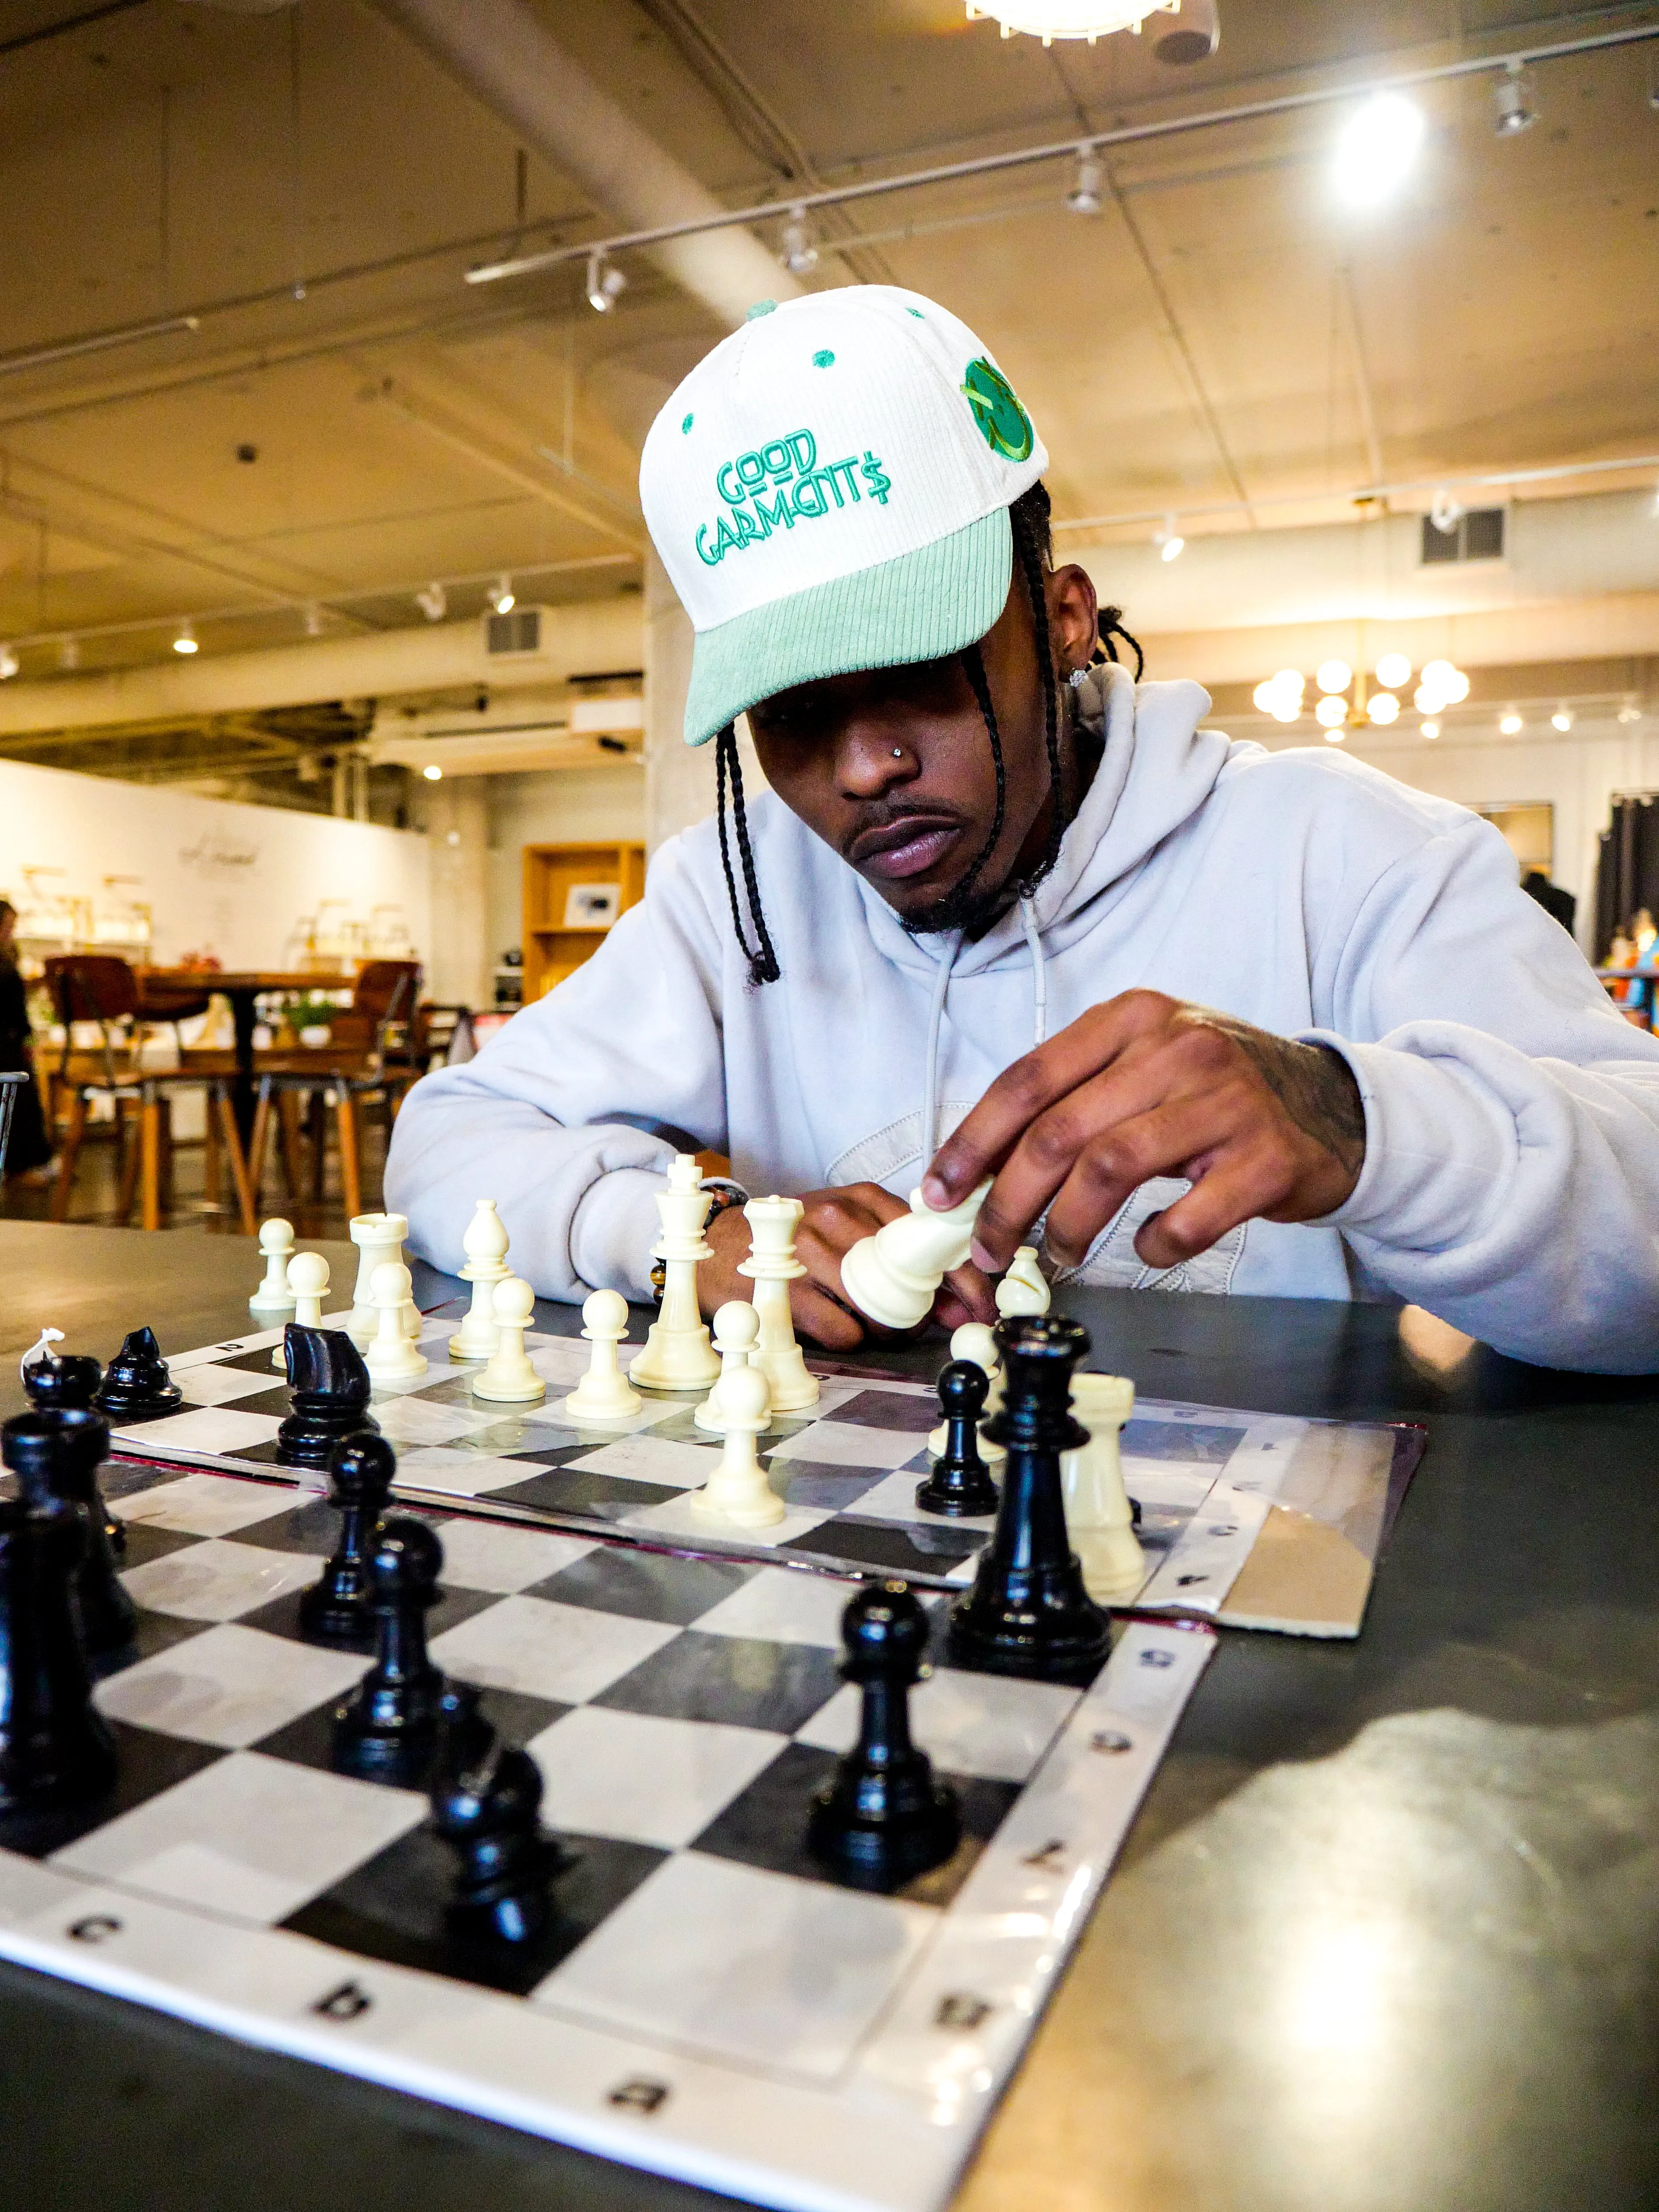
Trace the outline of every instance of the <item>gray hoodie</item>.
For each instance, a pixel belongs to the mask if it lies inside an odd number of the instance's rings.
[[[1659,1369],[1659,1043],[1618,1015],[1568,937],[1519,887],[1510,848],[1481,819],[1328,750],[1274,753],[1197,726],[1210,700],[1191,682],[1140,684],[1119,668],[1094,670],[1078,702],[1105,739],[1102,763],[1049,878],[976,944],[908,936],[884,900],[772,796],[750,808],[757,877],[783,980],[752,989],[732,933],[713,821],[699,823],[657,853],[643,902],[614,925],[598,956],[493,1038],[473,1062],[423,1079],[398,1115],[386,1173],[386,1203],[408,1215],[415,1249],[452,1271],[477,1197],[495,1196],[513,1240],[512,1262],[544,1296],[578,1300],[599,1285],[645,1296],[671,1129],[732,1157],[733,1175],[757,1194],[871,1180],[907,1194],[933,1150],[1005,1066],[1093,1005],[1139,986],[1214,1007],[1280,1035],[1330,1043],[1348,1060],[1365,1101],[1367,1160],[1348,1202],[1317,1224],[1249,1223],[1175,1270],[1149,1271],[1133,1249],[1135,1230],[1185,1185],[1162,1178],[1141,1187],[1075,1271],[1083,1280],[1155,1290],[1409,1299],[1521,1358],[1624,1373]]]

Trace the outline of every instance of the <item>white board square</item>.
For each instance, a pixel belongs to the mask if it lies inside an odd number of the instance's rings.
[[[591,1706],[580,1706],[540,1733],[527,1746],[541,1768],[545,1785],[543,1815],[555,1828],[612,1837],[669,1848],[687,1844],[786,1747],[787,1737],[722,1723],[655,1717]]]
[[[282,1371],[274,1369],[268,1374],[252,1373],[245,1369],[207,1364],[184,1370],[175,1377],[186,1403],[201,1408],[223,1405],[283,1384]]]
[[[254,1444],[273,1441],[281,1425],[280,1416],[235,1411],[232,1407],[203,1407],[179,1413],[158,1420],[119,1428],[113,1431],[116,1442],[168,1447],[196,1452],[233,1455]],[[281,1378],[273,1373],[270,1387],[281,1387]]]
[[[840,1650],[842,1645],[841,1620],[856,1585],[819,1574],[767,1566],[693,1623],[699,1632]]]
[[[556,1701],[577,1703],[597,1695],[679,1634],[678,1627],[517,1594],[434,1638],[430,1654],[440,1667],[483,1686],[505,1689]]]
[[[717,1440],[706,1446],[643,1434],[629,1436],[591,1451],[567,1463],[573,1471],[593,1473],[684,1489],[698,1487],[708,1481],[719,1462],[720,1450]]]
[[[895,1431],[828,1419],[813,1424],[791,1436],[772,1449],[771,1458],[783,1460],[799,1459],[827,1465],[892,1469],[902,1466],[924,1449],[926,1437],[915,1432]]]
[[[688,1493],[623,1515],[621,1526],[697,1540],[739,1544],[744,1549],[772,1547],[794,1540],[832,1517],[828,1510],[787,1511],[783,1518],[769,1526],[757,1528],[723,1529],[700,1518],[692,1510],[692,1493]]]
[[[400,1486],[460,1497],[478,1497],[514,1485],[540,1471],[538,1463],[495,1458],[484,1453],[442,1445],[422,1445],[398,1452],[397,1480]]]
[[[824,2081],[839,2072],[903,1978],[937,1920],[928,1909],[686,1852],[665,1863],[543,1983],[532,1998],[708,2055]]]
[[[420,1823],[428,1809],[425,1796],[365,1783],[247,1752],[218,1761],[54,1854],[54,1863],[179,1903],[264,1923],[277,1921]]]
[[[374,1414],[382,1432],[395,1443],[412,1445],[442,1445],[465,1435],[473,1434],[489,1425],[493,1417],[480,1411],[447,1402],[433,1402],[417,1395],[384,1403]]]
[[[444,1552],[443,1583],[473,1589],[512,1594],[564,1569],[596,1548],[589,1540],[532,1528],[458,1517],[438,1525]]]
[[[924,1477],[918,1468],[907,1468],[886,1477],[870,1490],[860,1495],[852,1509],[859,1517],[948,1528],[953,1533],[990,1533],[995,1526],[995,1515],[945,1519],[923,1513],[915,1504],[916,1489]]]
[[[94,1699],[107,1716],[174,1735],[230,1749],[243,1748],[350,1688],[371,1663],[366,1656],[324,1650],[234,1623],[225,1623],[137,1663],[97,1686]]]
[[[910,1713],[914,1738],[939,1767],[952,1772],[1016,1783],[1025,1781],[1075,1707],[1081,1692],[1062,1686],[938,1668],[911,1692]],[[848,1683],[796,1734],[799,1741],[839,1753],[850,1748],[857,1739],[860,1700],[856,1686]]]
[[[227,1535],[283,1513],[313,1494],[298,1486],[267,1486],[211,1474],[192,1474],[110,1501],[110,1510],[120,1520],[206,1537]]]
[[[319,1558],[219,1539],[212,1539],[161,1556],[123,1573],[120,1578],[136,1602],[153,1612],[209,1622],[231,1620],[317,1580],[323,1565]]]

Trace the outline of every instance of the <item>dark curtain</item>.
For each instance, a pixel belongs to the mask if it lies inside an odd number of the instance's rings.
[[[1659,800],[1648,797],[1614,799],[1609,829],[1601,835],[1595,893],[1597,959],[1605,961],[1613,934],[1629,925],[1638,910],[1644,907],[1659,919]]]

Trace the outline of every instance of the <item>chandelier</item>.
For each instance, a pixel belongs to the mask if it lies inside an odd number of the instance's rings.
[[[1348,732],[1391,726],[1401,714],[1401,694],[1412,678],[1412,665],[1404,654],[1391,652],[1379,658],[1373,679],[1363,668],[1357,672],[1338,658],[1320,665],[1313,680],[1318,695],[1312,711],[1329,743],[1341,743]],[[1412,697],[1413,707],[1425,718],[1420,733],[1431,738],[1438,735],[1437,718],[1447,707],[1462,703],[1469,696],[1470,678],[1447,659],[1433,659],[1424,665]],[[1286,668],[1256,686],[1252,696],[1257,710],[1285,724],[1301,720],[1309,680],[1297,670]]]
[[[1016,32],[1039,37],[1045,47],[1057,40],[1084,40],[1091,45],[1099,38],[1127,28],[1139,34],[1143,21],[1154,13],[1179,13],[1180,0],[968,0],[966,13],[970,21],[982,16],[999,21],[1004,40]]]

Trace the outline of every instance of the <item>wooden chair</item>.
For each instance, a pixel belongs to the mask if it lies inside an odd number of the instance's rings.
[[[308,1100],[313,1144],[313,1195],[321,1200],[325,1170],[325,1115],[330,1103],[335,1111],[343,1201],[349,1218],[362,1212],[359,1109],[377,1100],[386,1107],[388,1128],[406,1085],[394,1063],[405,1054],[422,971],[415,961],[373,961],[359,970],[350,1007],[335,1012],[328,1045],[259,1056],[258,1088],[248,1157],[249,1178],[257,1212],[274,1106],[279,1121],[285,1175],[291,1196],[299,1196],[298,1141],[301,1104]]]
[[[75,1171],[85,1133],[89,1103],[107,1097],[114,1105],[117,1141],[124,1149],[118,1196],[119,1218],[125,1222],[139,1194],[145,1231],[161,1228],[163,1190],[171,1191],[172,1150],[171,1103],[180,1090],[200,1088],[204,1094],[204,1176],[210,1201],[218,1201],[224,1160],[228,1159],[242,1232],[252,1237],[257,1229],[255,1208],[233,1103],[234,1058],[228,1054],[180,1055],[188,1063],[174,1070],[146,1068],[141,1053],[150,1019],[176,1023],[188,1017],[179,1010],[147,1016],[140,980],[126,962],[111,954],[53,957],[46,963],[47,981],[65,1039],[53,1085],[67,1101],[58,1169],[49,1214],[57,1223],[68,1219]],[[100,1045],[91,1052],[78,1050],[73,1042],[76,1024],[96,1024]]]

